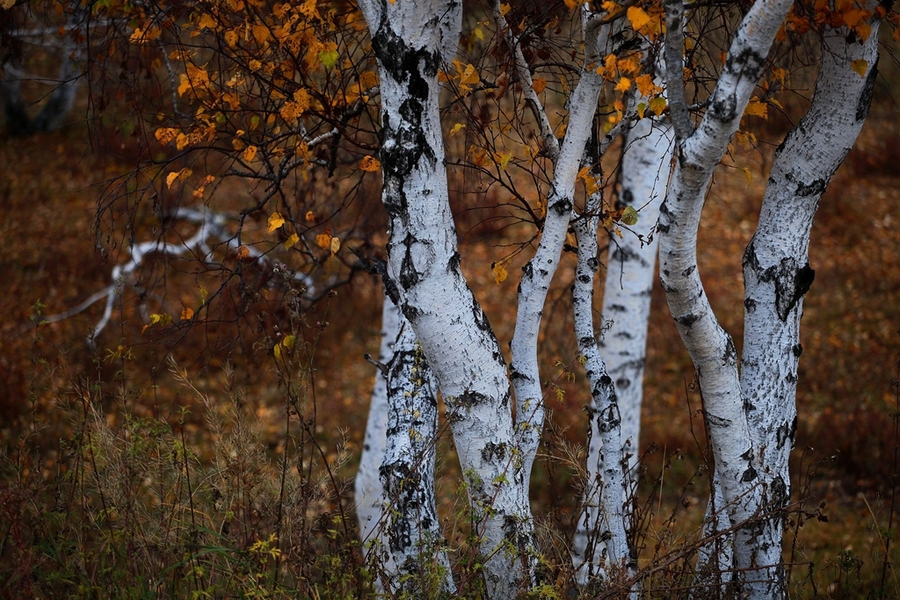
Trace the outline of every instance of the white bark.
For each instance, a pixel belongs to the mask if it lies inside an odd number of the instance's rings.
[[[855,142],[868,113],[876,76],[878,21],[874,21],[867,42],[847,44],[849,31],[828,29],[823,36],[822,53],[814,98],[809,111],[778,149],[762,205],[758,227],[744,254],[745,307],[744,344],[741,366],[742,395],[758,471],[762,511],[773,516],[757,523],[751,540],[758,564],[769,568],[740,575],[772,582],[764,591],[770,597],[785,596],[783,573],[780,563],[782,535],[782,511],[791,499],[788,460],[797,426],[796,395],[798,361],[802,350],[799,334],[804,295],[815,277],[807,259],[812,220],[827,184]],[[865,76],[853,70],[853,61],[865,61]]]
[[[403,319],[393,349],[393,355],[388,365],[387,385],[388,413],[385,454],[380,469],[386,520],[387,539],[395,572],[389,574],[385,587],[401,594],[410,594],[414,597],[433,597],[439,594],[454,593],[455,589],[435,503],[435,444],[438,414],[435,382],[410,324]]]
[[[383,567],[387,572],[397,571],[388,548],[384,519],[385,509],[383,500],[384,489],[379,475],[381,464],[384,459],[387,440],[388,416],[388,393],[386,373],[379,370],[375,377],[359,468],[354,482],[356,507],[366,564]],[[385,294],[382,316],[381,339],[378,362],[385,366],[393,357],[393,346],[400,328],[401,316],[399,309]],[[380,589],[380,580],[375,580]]]
[[[637,122],[628,132],[621,168],[619,204],[634,206],[639,212],[639,221],[621,238],[611,235],[603,300],[602,317],[606,331],[600,342],[610,375],[614,382],[622,416],[622,434],[631,481],[635,484],[639,444],[640,422],[650,305],[659,239],[655,231],[670,172],[674,136],[670,122],[644,119]]]
[[[628,575],[633,566],[626,531],[626,492],[627,484],[621,430],[621,415],[614,385],[599,351],[593,314],[594,279],[599,266],[597,237],[603,193],[597,192],[590,197],[584,215],[572,222],[578,241],[576,275],[572,295],[576,339],[591,391],[591,402],[589,408],[589,449],[587,461],[587,475],[582,514],[578,521],[573,543],[573,555],[579,581],[582,585],[595,578],[616,580]]]
[[[544,305],[551,281],[556,271],[570,221],[573,215],[576,178],[591,134],[599,96],[604,80],[596,71],[596,65],[601,63],[601,52],[606,48],[609,35],[609,26],[602,23],[601,15],[586,13],[582,21],[586,52],[579,82],[568,101],[569,111],[566,134],[554,163],[553,177],[546,204],[547,208],[539,244],[534,256],[523,268],[523,274],[518,290],[518,306],[515,330],[511,343],[511,377],[516,395],[516,423],[527,483],[540,441],[545,413],[539,366],[537,356],[537,343]]]
[[[492,598],[512,598],[529,585],[536,558],[534,530],[524,470],[513,427],[506,365],[490,325],[460,271],[456,232],[449,205],[439,114],[437,72],[442,60],[454,54],[460,25],[461,4],[452,0],[410,3],[363,1],[360,6],[368,22],[379,67],[382,117],[381,158],[383,173],[383,201],[390,217],[389,258],[392,273],[396,275],[404,315],[409,319],[442,390],[473,512],[475,533],[480,537],[488,595]]]
[[[704,400],[706,422],[715,458],[717,472],[731,523],[742,523],[759,516],[764,507],[758,476],[761,466],[753,452],[749,426],[743,407],[737,364],[737,353],[731,338],[720,326],[710,306],[697,269],[696,244],[701,210],[714,170],[720,161],[746,107],[776,33],[792,4],[791,0],[759,0],[751,7],[737,31],[718,82],[702,120],[695,131],[678,131],[676,167],[660,217],[660,276],[670,310],[682,339],[693,361]],[[744,584],[743,591],[753,598],[771,597],[769,583],[758,581],[755,566],[780,564],[780,544],[759,543],[755,528],[743,527],[737,531],[735,546],[735,567]],[[678,73],[682,64],[669,56],[668,72]]]
[[[607,576],[603,565],[606,560],[619,567],[630,566],[631,554],[625,534],[630,527],[630,503],[635,492],[638,443],[650,300],[658,244],[654,232],[669,175],[672,143],[671,125],[647,118],[636,122],[628,131],[622,163],[620,203],[640,209],[639,220],[622,239],[611,235],[601,325],[608,328],[597,347],[592,307],[593,282],[597,264],[597,216],[578,219],[572,224],[578,237],[578,264],[573,293],[576,333],[592,393],[589,422],[587,477],[583,513],[577,525],[573,544],[576,568],[582,583],[595,576]],[[595,202],[588,207],[588,214],[598,209]]]

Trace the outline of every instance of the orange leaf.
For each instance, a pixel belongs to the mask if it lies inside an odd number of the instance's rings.
[[[628,8],[626,15],[631,23],[634,30],[639,30],[650,22],[650,16],[642,9],[636,6],[632,6]]]
[[[308,222],[313,223],[315,220],[315,216],[314,214],[311,210],[306,213],[305,217],[305,221]]]
[[[243,260],[248,258],[250,254],[249,249],[245,246],[241,245],[238,249],[237,254],[237,260]]]
[[[505,267],[505,262],[503,261],[492,263],[491,267],[494,277],[496,285],[499,285],[507,279],[508,275],[507,269]]]
[[[331,249],[332,237],[330,230],[326,230],[326,231],[316,236],[316,241],[318,246],[323,249]]]
[[[180,316],[181,320],[189,320],[193,318],[194,312],[190,307],[185,307],[182,312]]]
[[[546,79],[535,77],[532,83],[532,87],[537,94],[541,93],[545,90],[547,83]]]
[[[360,169],[367,172],[375,172],[381,169],[381,163],[375,158],[371,156],[366,156],[360,161],[359,165]]]
[[[242,153],[242,159],[246,162],[250,162],[254,160],[257,154],[258,150],[256,146],[251,145],[246,148]]]

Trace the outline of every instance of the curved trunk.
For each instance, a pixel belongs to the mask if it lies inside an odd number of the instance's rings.
[[[786,594],[780,562],[782,541],[782,514],[790,499],[789,455],[792,450],[797,423],[796,402],[797,370],[802,348],[798,334],[804,297],[815,275],[807,260],[812,220],[827,184],[855,142],[869,111],[876,74],[878,21],[874,22],[866,42],[848,44],[845,30],[828,30],[823,37],[821,61],[813,101],[806,115],[778,149],[762,205],[757,231],[746,249],[743,264],[745,291],[744,347],[741,364],[741,388],[756,462],[761,465],[757,479],[761,492],[761,512],[771,516],[758,523],[752,542],[764,558],[755,564],[768,566],[746,576],[772,582],[768,597]],[[863,76],[853,68],[865,64]]]
[[[789,0],[760,0],[751,7],[736,33],[720,77],[704,116],[696,130],[687,133],[679,126],[676,168],[660,217],[660,277],[675,324],[694,364],[704,401],[705,417],[715,459],[716,471],[731,524],[745,523],[736,533],[734,557],[738,580],[742,581],[742,592],[753,598],[769,598],[771,591],[770,582],[758,580],[758,565],[780,564],[780,547],[757,543],[758,521],[765,509],[758,479],[762,467],[754,453],[738,375],[737,353],[731,337],[721,328],[710,306],[697,269],[696,244],[701,211],[713,172],[720,161],[747,105],[775,36],[792,4]],[[681,73],[681,65],[674,53],[667,53],[667,72]]]
[[[536,557],[534,527],[528,499],[527,480],[513,428],[506,365],[489,323],[461,273],[456,233],[450,209],[439,114],[437,72],[442,59],[453,56],[459,32],[461,4],[456,1],[360,3],[369,26],[379,69],[381,97],[381,160],[383,172],[383,202],[390,216],[389,262],[399,288],[401,310],[410,322],[441,388],[470,498],[475,534],[479,537],[488,593],[491,598],[511,598],[530,585]]]

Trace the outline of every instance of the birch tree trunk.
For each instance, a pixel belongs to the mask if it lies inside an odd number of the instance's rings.
[[[379,370],[376,375],[370,405],[359,468],[354,482],[356,507],[364,556],[367,564],[391,572],[396,570],[391,553],[389,552],[385,527],[384,489],[379,474],[387,443],[388,413],[388,391],[386,373]],[[378,362],[385,366],[393,357],[394,342],[400,329],[401,315],[399,310],[385,293],[382,315],[381,338]],[[380,581],[376,579],[376,585],[380,585]]]
[[[515,330],[511,343],[511,376],[516,396],[516,425],[521,437],[520,445],[527,483],[540,441],[545,413],[537,353],[538,337],[546,296],[555,273],[573,212],[576,180],[591,132],[600,92],[605,81],[597,72],[596,65],[601,63],[602,51],[606,49],[610,31],[609,26],[601,23],[601,15],[591,13],[584,7],[582,28],[585,45],[585,57],[578,84],[568,101],[569,111],[566,135],[558,150],[554,147],[550,149],[554,168],[540,242],[534,256],[523,268],[523,274],[518,290],[518,305]]]
[[[495,599],[512,598],[529,586],[536,558],[534,528],[528,499],[527,478],[513,427],[506,365],[490,325],[462,275],[455,228],[450,210],[439,115],[437,72],[442,61],[454,55],[459,32],[462,4],[453,0],[390,3],[367,0],[359,4],[368,23],[379,68],[381,99],[381,159],[383,174],[383,202],[390,216],[389,261],[399,289],[401,310],[411,324],[442,390],[470,500],[475,532],[480,537],[488,596]]]
[[[603,305],[602,326],[608,328],[597,345],[592,307],[593,283],[597,265],[598,194],[592,197],[585,216],[572,223],[578,238],[578,266],[573,291],[576,334],[592,393],[592,401],[589,412],[588,478],[582,517],[578,521],[573,545],[575,562],[581,584],[596,576],[605,577],[604,560],[621,567],[629,565],[632,557],[626,540],[630,513],[628,506],[635,492],[638,439],[650,301],[657,246],[654,232],[668,177],[672,144],[671,126],[648,118],[637,121],[628,131],[622,163],[619,203],[640,209],[639,220],[622,238],[611,236]]]
[[[746,250],[743,262],[745,289],[744,345],[741,363],[741,385],[744,409],[747,415],[755,462],[762,466],[757,471],[762,512],[769,517],[756,524],[752,542],[769,561],[755,563],[766,568],[748,575],[771,583],[765,592],[771,597],[786,595],[780,558],[782,542],[782,514],[790,499],[789,454],[793,447],[797,424],[796,395],[798,361],[802,351],[799,329],[804,297],[815,276],[807,258],[811,228],[818,203],[830,180],[856,140],[870,108],[876,75],[878,23],[875,19],[866,42],[847,43],[854,38],[846,28],[825,30],[814,98],[807,114],[785,139],[776,154],[762,206],[757,230]],[[877,4],[869,3],[868,9],[873,12]]]
[[[599,266],[597,237],[602,199],[602,190],[590,195],[584,215],[572,222],[578,243],[576,274],[572,289],[575,329],[580,355],[591,390],[591,402],[589,408],[589,448],[587,460],[587,479],[582,511],[573,542],[573,553],[578,580],[583,585],[594,579],[613,581],[624,579],[634,567],[627,540],[626,523],[626,500],[627,478],[624,459],[620,409],[614,384],[599,351],[593,314],[593,297],[595,276]]]
[[[752,5],[735,35],[719,80],[700,123],[694,131],[687,115],[682,77],[681,36],[683,6],[679,0],[671,0],[666,3],[668,28],[667,69],[669,80],[668,90],[677,140],[675,170],[660,217],[660,277],[675,324],[694,364],[704,401],[706,423],[715,459],[716,471],[731,523],[744,523],[759,517],[764,509],[763,496],[758,479],[761,466],[753,451],[749,425],[743,405],[737,363],[737,353],[731,337],[721,328],[710,306],[697,269],[696,244],[701,211],[714,170],[720,161],[747,105],[775,36],[792,3],[788,0],[760,0]],[[734,556],[737,579],[742,583],[742,592],[753,598],[771,598],[772,582],[759,578],[765,574],[756,567],[781,564],[781,540],[758,540],[758,527],[745,526],[737,531]]]
[[[432,597],[455,592],[449,561],[444,550],[445,545],[435,504],[435,444],[437,428],[438,410],[434,378],[409,323],[402,319],[388,367],[387,383],[388,417],[385,454],[380,470],[380,477],[383,488],[388,544],[396,571],[389,574],[387,589],[414,597]]]
[[[639,447],[640,422],[650,305],[658,247],[656,228],[670,173],[674,135],[669,121],[641,119],[628,131],[621,168],[619,204],[633,206],[638,210],[639,220],[622,238],[610,237],[602,310],[602,319],[606,330],[600,342],[609,371],[615,385],[622,415],[622,436],[632,485],[636,482],[636,472]]]

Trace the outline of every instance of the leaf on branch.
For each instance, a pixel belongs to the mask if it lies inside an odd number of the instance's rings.
[[[176,172],[170,172],[166,178],[167,188],[171,188],[171,187],[175,181],[184,181],[192,174],[192,170],[188,168],[184,168]]]
[[[628,226],[632,226],[638,223],[639,217],[637,212],[634,207],[629,205],[630,206],[625,207],[619,220],[624,224]]]
[[[626,15],[632,26],[636,32],[651,22],[651,17],[641,8],[636,6],[632,6],[627,9]]]
[[[507,270],[505,267],[507,263],[504,261],[500,261],[492,263],[491,267],[494,277],[495,283],[499,285],[508,278],[508,274]]]
[[[591,196],[599,190],[599,186],[595,177],[590,172],[590,166],[583,166],[577,174],[577,180],[582,181],[584,184],[586,193]]]
[[[189,307],[185,307],[181,313],[180,317],[182,321],[191,320],[194,314],[194,313],[193,309]]]
[[[381,163],[375,157],[371,156],[366,156],[362,158],[359,164],[359,168],[363,171],[368,172],[378,172],[381,168]]]
[[[242,159],[246,162],[252,162],[255,158],[259,149],[256,146],[252,145],[243,150],[241,155]]]
[[[464,123],[456,123],[451,129],[449,135],[452,136],[459,132],[460,130],[466,126]]]
[[[314,223],[316,219],[314,214],[310,209],[305,215],[305,221],[309,223]]]
[[[339,237],[335,236],[331,238],[330,245],[330,249],[333,257],[339,250],[341,246],[341,242]]]
[[[323,249],[331,249],[332,235],[330,229],[326,229],[323,233],[316,235],[316,241],[318,246]]]
[[[285,251],[289,249],[299,241],[299,235],[295,232],[290,235],[283,245],[284,245]]]
[[[277,212],[272,213],[268,219],[268,231],[270,233],[283,226],[285,219]]]
[[[319,53],[318,57],[320,62],[327,68],[325,69],[331,69],[336,63],[339,57],[339,53],[335,49],[329,50]]]
[[[626,77],[622,77],[619,81],[615,87],[615,91],[624,92],[630,89],[632,85],[632,81]]]
[[[532,82],[532,87],[534,91],[538,94],[542,93],[546,89],[547,82],[544,78],[535,77]]]
[[[509,12],[511,8],[509,4],[500,4],[499,11],[500,9],[500,16],[503,17]]]
[[[745,175],[747,183],[748,188],[751,186],[752,182],[752,174],[749,168],[745,167],[742,169]]]
[[[855,60],[851,62],[851,69],[862,77],[865,77],[868,70],[868,61],[861,59],[859,60]]]
[[[767,119],[767,104],[761,101],[755,96],[749,101],[744,113],[744,116],[755,116],[763,119]]]
[[[249,250],[245,245],[241,245],[238,249],[236,256],[238,260],[244,260],[250,257],[250,254]]]
[[[584,3],[583,0],[564,0],[566,6],[571,10],[575,9],[576,8]]]
[[[649,107],[654,114],[658,117],[664,112],[667,106],[667,102],[665,98],[661,97],[657,97],[652,99],[649,103]]]

